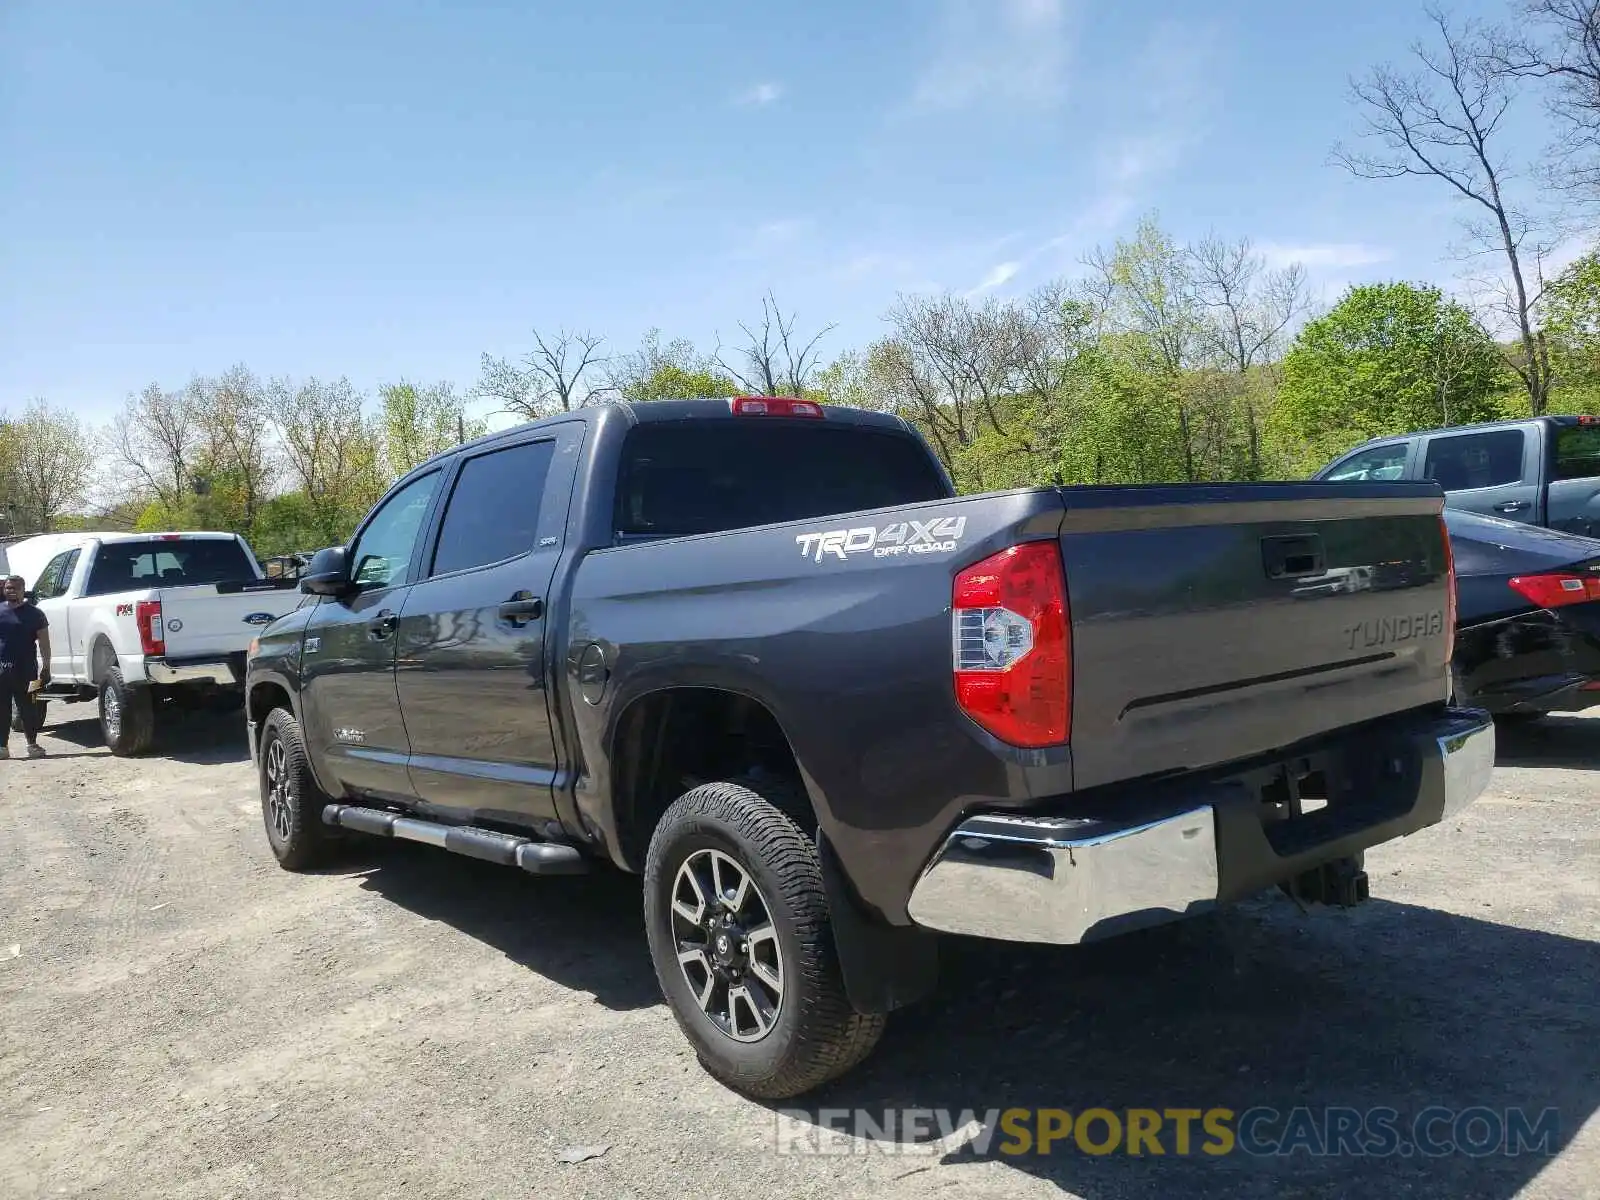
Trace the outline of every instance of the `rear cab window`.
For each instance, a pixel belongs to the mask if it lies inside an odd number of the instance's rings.
[[[629,432],[623,449],[614,520],[618,540],[689,536],[949,498],[951,493],[935,463],[917,440],[901,434],[854,426],[737,419],[640,423]]]
[[[103,595],[149,588],[182,587],[255,580],[256,576],[248,555],[237,541],[230,539],[180,538],[154,539],[102,543],[97,552],[85,588],[85,595]]]
[[[1555,431],[1553,459],[1550,477],[1552,481],[1600,477],[1600,425],[1558,425]]]

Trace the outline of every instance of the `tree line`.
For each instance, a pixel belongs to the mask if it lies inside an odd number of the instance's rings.
[[[1177,241],[1151,213],[1127,236],[1084,256],[1079,271],[1014,298],[903,294],[885,314],[885,335],[860,347],[833,348],[831,326],[804,326],[768,292],[757,315],[708,350],[652,330],[635,349],[618,352],[592,330],[534,331],[521,354],[483,357],[472,385],[386,383],[367,396],[347,381],[261,377],[242,364],[171,390],[153,383],[131,396],[110,428],[95,430],[39,399],[0,422],[0,533],[23,533],[82,525],[140,529],[219,528],[243,533],[262,554],[313,549],[342,540],[393,479],[427,457],[487,429],[477,410],[529,420],[614,398],[641,402],[745,393],[792,395],[899,414],[920,429],[963,492],[1039,484],[1234,481],[1300,477],[1366,437],[1520,415],[1593,410],[1600,398],[1600,259],[1593,245],[1600,170],[1600,0],[1527,0],[1499,28],[1428,9],[1430,32],[1399,65],[1381,64],[1351,82],[1354,142],[1332,148],[1332,163],[1379,186],[1436,187],[1461,202],[1463,274],[1451,292],[1436,282],[1397,280],[1353,286],[1325,311],[1313,306],[1303,265],[1273,263],[1244,237]],[[1531,148],[1511,138],[1507,119],[1517,105],[1538,105],[1550,137]],[[1552,253],[1575,243],[1589,250],[1547,278]],[[93,504],[95,466],[112,487]]]

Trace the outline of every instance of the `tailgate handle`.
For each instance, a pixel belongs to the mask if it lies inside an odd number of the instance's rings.
[[[1290,579],[1325,573],[1325,558],[1320,536],[1313,534],[1307,535],[1262,538],[1263,563],[1268,579]]]

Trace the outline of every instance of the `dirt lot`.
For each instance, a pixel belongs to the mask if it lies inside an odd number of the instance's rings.
[[[1070,1148],[1020,1159],[959,1149],[929,1154],[778,1155],[775,1112],[730,1094],[701,1073],[659,1000],[640,929],[637,884],[616,876],[540,880],[411,845],[379,846],[337,873],[296,878],[270,861],[240,729],[232,720],[194,725],[146,761],[110,759],[84,709],[63,709],[46,732],[50,760],[0,762],[0,1196],[528,1197],[1007,1196],[1600,1196],[1600,719],[1567,719],[1503,736],[1494,792],[1458,820],[1369,854],[1374,901],[1356,910],[1302,913],[1286,898],[1072,953],[952,944],[940,994],[894,1021],[876,1057],[809,1105],[834,1108],[1197,1107],[1389,1106],[1410,1117],[1428,1106],[1559,1109],[1558,1154],[1511,1157],[1092,1156]],[[606,1151],[584,1162],[560,1161],[575,1146]]]

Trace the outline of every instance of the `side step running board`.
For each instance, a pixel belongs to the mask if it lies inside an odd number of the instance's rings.
[[[404,816],[375,808],[330,803],[322,810],[324,824],[383,837],[399,838],[431,845],[458,854],[506,866],[515,866],[534,874],[579,874],[587,872],[589,863],[574,846],[536,840],[474,827],[448,825]]]

